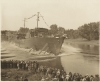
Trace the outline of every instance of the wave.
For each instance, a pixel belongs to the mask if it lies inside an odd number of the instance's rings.
[[[73,47],[73,46],[65,44],[63,44],[62,47],[61,51],[63,52],[58,55],[59,56],[66,56],[73,55],[77,53],[80,53],[81,51],[81,49]]]

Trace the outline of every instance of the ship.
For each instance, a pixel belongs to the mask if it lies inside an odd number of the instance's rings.
[[[59,54],[63,43],[65,38],[65,36],[59,36],[61,37],[53,36],[49,36],[48,32],[49,30],[45,28],[40,28],[38,27],[39,15],[39,11],[37,14],[37,28],[36,28],[33,30],[29,31],[29,29],[26,33],[25,31],[26,27],[25,29],[23,28],[22,28],[19,30],[24,29],[24,32],[23,33],[21,32],[20,31],[11,33],[12,32],[6,32],[6,37],[4,32],[3,34],[2,32],[1,41],[6,40],[4,41],[8,41],[13,42],[18,46],[22,48],[33,49],[37,51],[41,51],[39,53],[43,52],[44,51],[45,51],[44,54],[47,52],[53,54],[57,55]],[[24,28],[25,26],[25,21],[27,20],[24,20]]]

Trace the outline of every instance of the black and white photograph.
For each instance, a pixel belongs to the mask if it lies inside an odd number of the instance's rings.
[[[1,71],[1,81],[100,81],[99,64],[100,57],[99,56],[99,38],[100,16],[100,0],[1,0],[1,43],[0,41],[1,47],[1,63],[0,67]]]

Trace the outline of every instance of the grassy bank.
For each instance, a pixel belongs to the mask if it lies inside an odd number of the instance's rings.
[[[99,46],[99,40],[93,40],[89,41],[85,39],[65,39],[65,44],[66,42],[69,43],[81,44],[94,45]]]

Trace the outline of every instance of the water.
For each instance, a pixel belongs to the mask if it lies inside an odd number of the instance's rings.
[[[69,55],[69,56],[66,55],[61,57],[62,66],[63,66],[66,71],[66,72],[70,72],[70,71],[74,73],[76,72],[80,73],[84,75],[87,74],[91,75],[92,73],[92,75],[99,74],[99,46],[86,45],[84,44],[85,45],[73,44],[67,43],[65,44],[64,45],[64,49],[66,49],[64,53],[67,54],[67,50]]]
[[[99,46],[85,45],[86,44],[82,45],[68,43],[64,43],[62,47],[61,54],[60,54],[57,56],[46,54],[48,55],[33,55],[29,53],[30,49],[26,49],[20,48],[14,44],[6,42],[2,42],[2,48],[1,52],[2,52],[1,58],[3,59],[10,60],[8,59],[27,60],[34,60],[40,62],[40,64],[47,66],[56,68],[63,69],[67,72],[77,73],[81,73],[83,75],[87,74],[91,75],[92,73],[92,75],[99,74]]]

